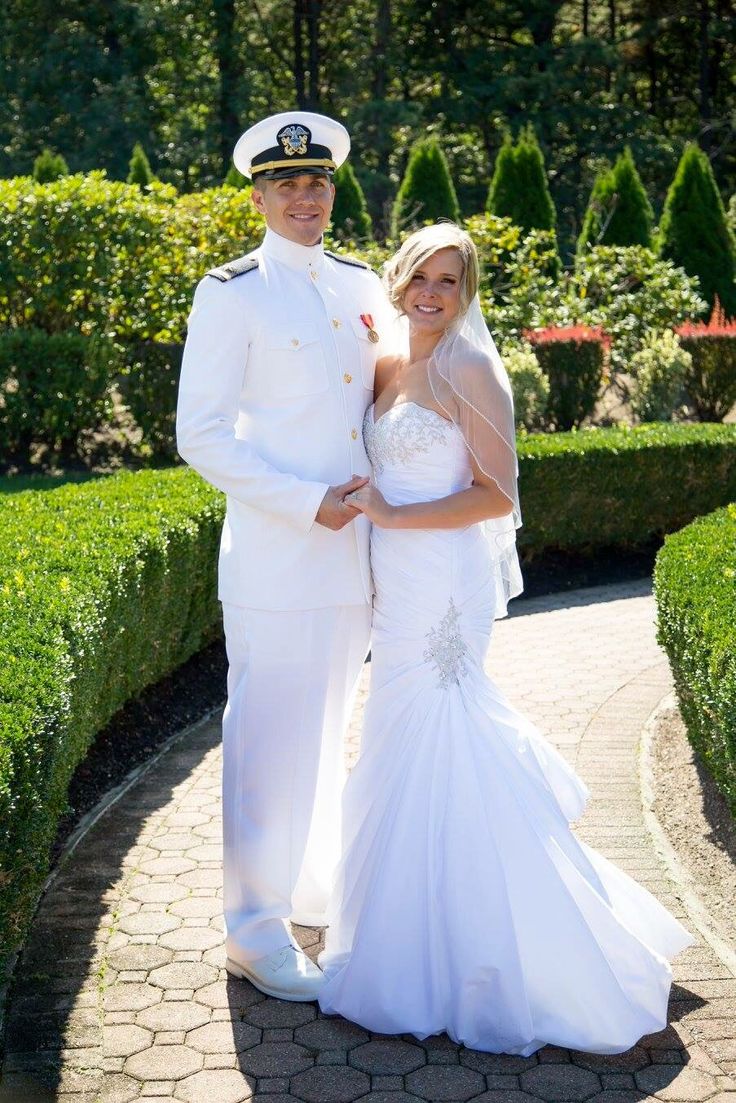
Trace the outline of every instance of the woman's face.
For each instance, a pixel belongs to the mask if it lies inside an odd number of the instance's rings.
[[[457,249],[449,247],[436,251],[415,271],[403,296],[403,308],[414,331],[429,334],[443,332],[458,315],[460,308],[460,295],[463,267],[461,258]]]

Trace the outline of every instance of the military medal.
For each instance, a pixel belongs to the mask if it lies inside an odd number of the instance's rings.
[[[375,329],[374,326],[372,315],[366,313],[360,315],[360,319],[366,328],[368,337],[371,342],[376,343],[380,340],[379,335]]]

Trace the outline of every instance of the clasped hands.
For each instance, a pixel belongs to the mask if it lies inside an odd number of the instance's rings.
[[[393,510],[380,492],[370,481],[368,477],[354,476],[348,483],[330,487],[325,495],[315,518],[316,522],[334,531],[340,530],[360,513],[365,514],[373,523],[388,528]]]

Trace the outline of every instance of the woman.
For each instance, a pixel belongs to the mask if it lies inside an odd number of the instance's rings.
[[[382,1033],[412,1033],[421,1038],[444,1031],[470,1048],[527,1055],[547,1043],[599,1053],[625,1052],[640,1036],[665,1028],[671,971],[668,960],[694,940],[644,888],[573,836],[568,824],[583,811],[588,790],[557,751],[501,697],[482,669],[494,617],[505,615],[506,601],[522,588],[514,543],[519,516],[512,402],[508,380],[479,310],[477,253],[468,234],[447,223],[421,229],[406,240],[387,270],[388,294],[408,325],[409,353],[381,360],[363,430],[375,479],[345,500],[373,521],[371,553],[375,584],[371,685],[360,758],[345,787],[343,857],[330,911],[331,922],[320,964],[328,978],[319,996],[320,1006]]]

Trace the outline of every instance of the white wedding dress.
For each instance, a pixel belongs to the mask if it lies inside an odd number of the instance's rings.
[[[495,593],[489,547],[479,525],[459,530],[389,530],[373,526],[371,551],[375,586],[371,679],[360,757],[345,786],[342,860],[329,912],[330,924],[320,963],[328,978],[319,998],[321,1008],[381,1033],[411,1033],[420,1038],[442,1032],[473,1049],[528,1055],[547,1043],[599,1053],[624,1052],[643,1035],[664,1029],[672,974],[668,960],[694,941],[687,931],[649,892],[573,835],[568,824],[582,813],[588,794],[583,782],[538,731],[507,703],[482,670],[493,622]],[[470,486],[472,475],[462,434],[454,424],[412,402],[404,402],[375,420],[371,406],[363,428],[377,486],[392,505],[433,500]]]

